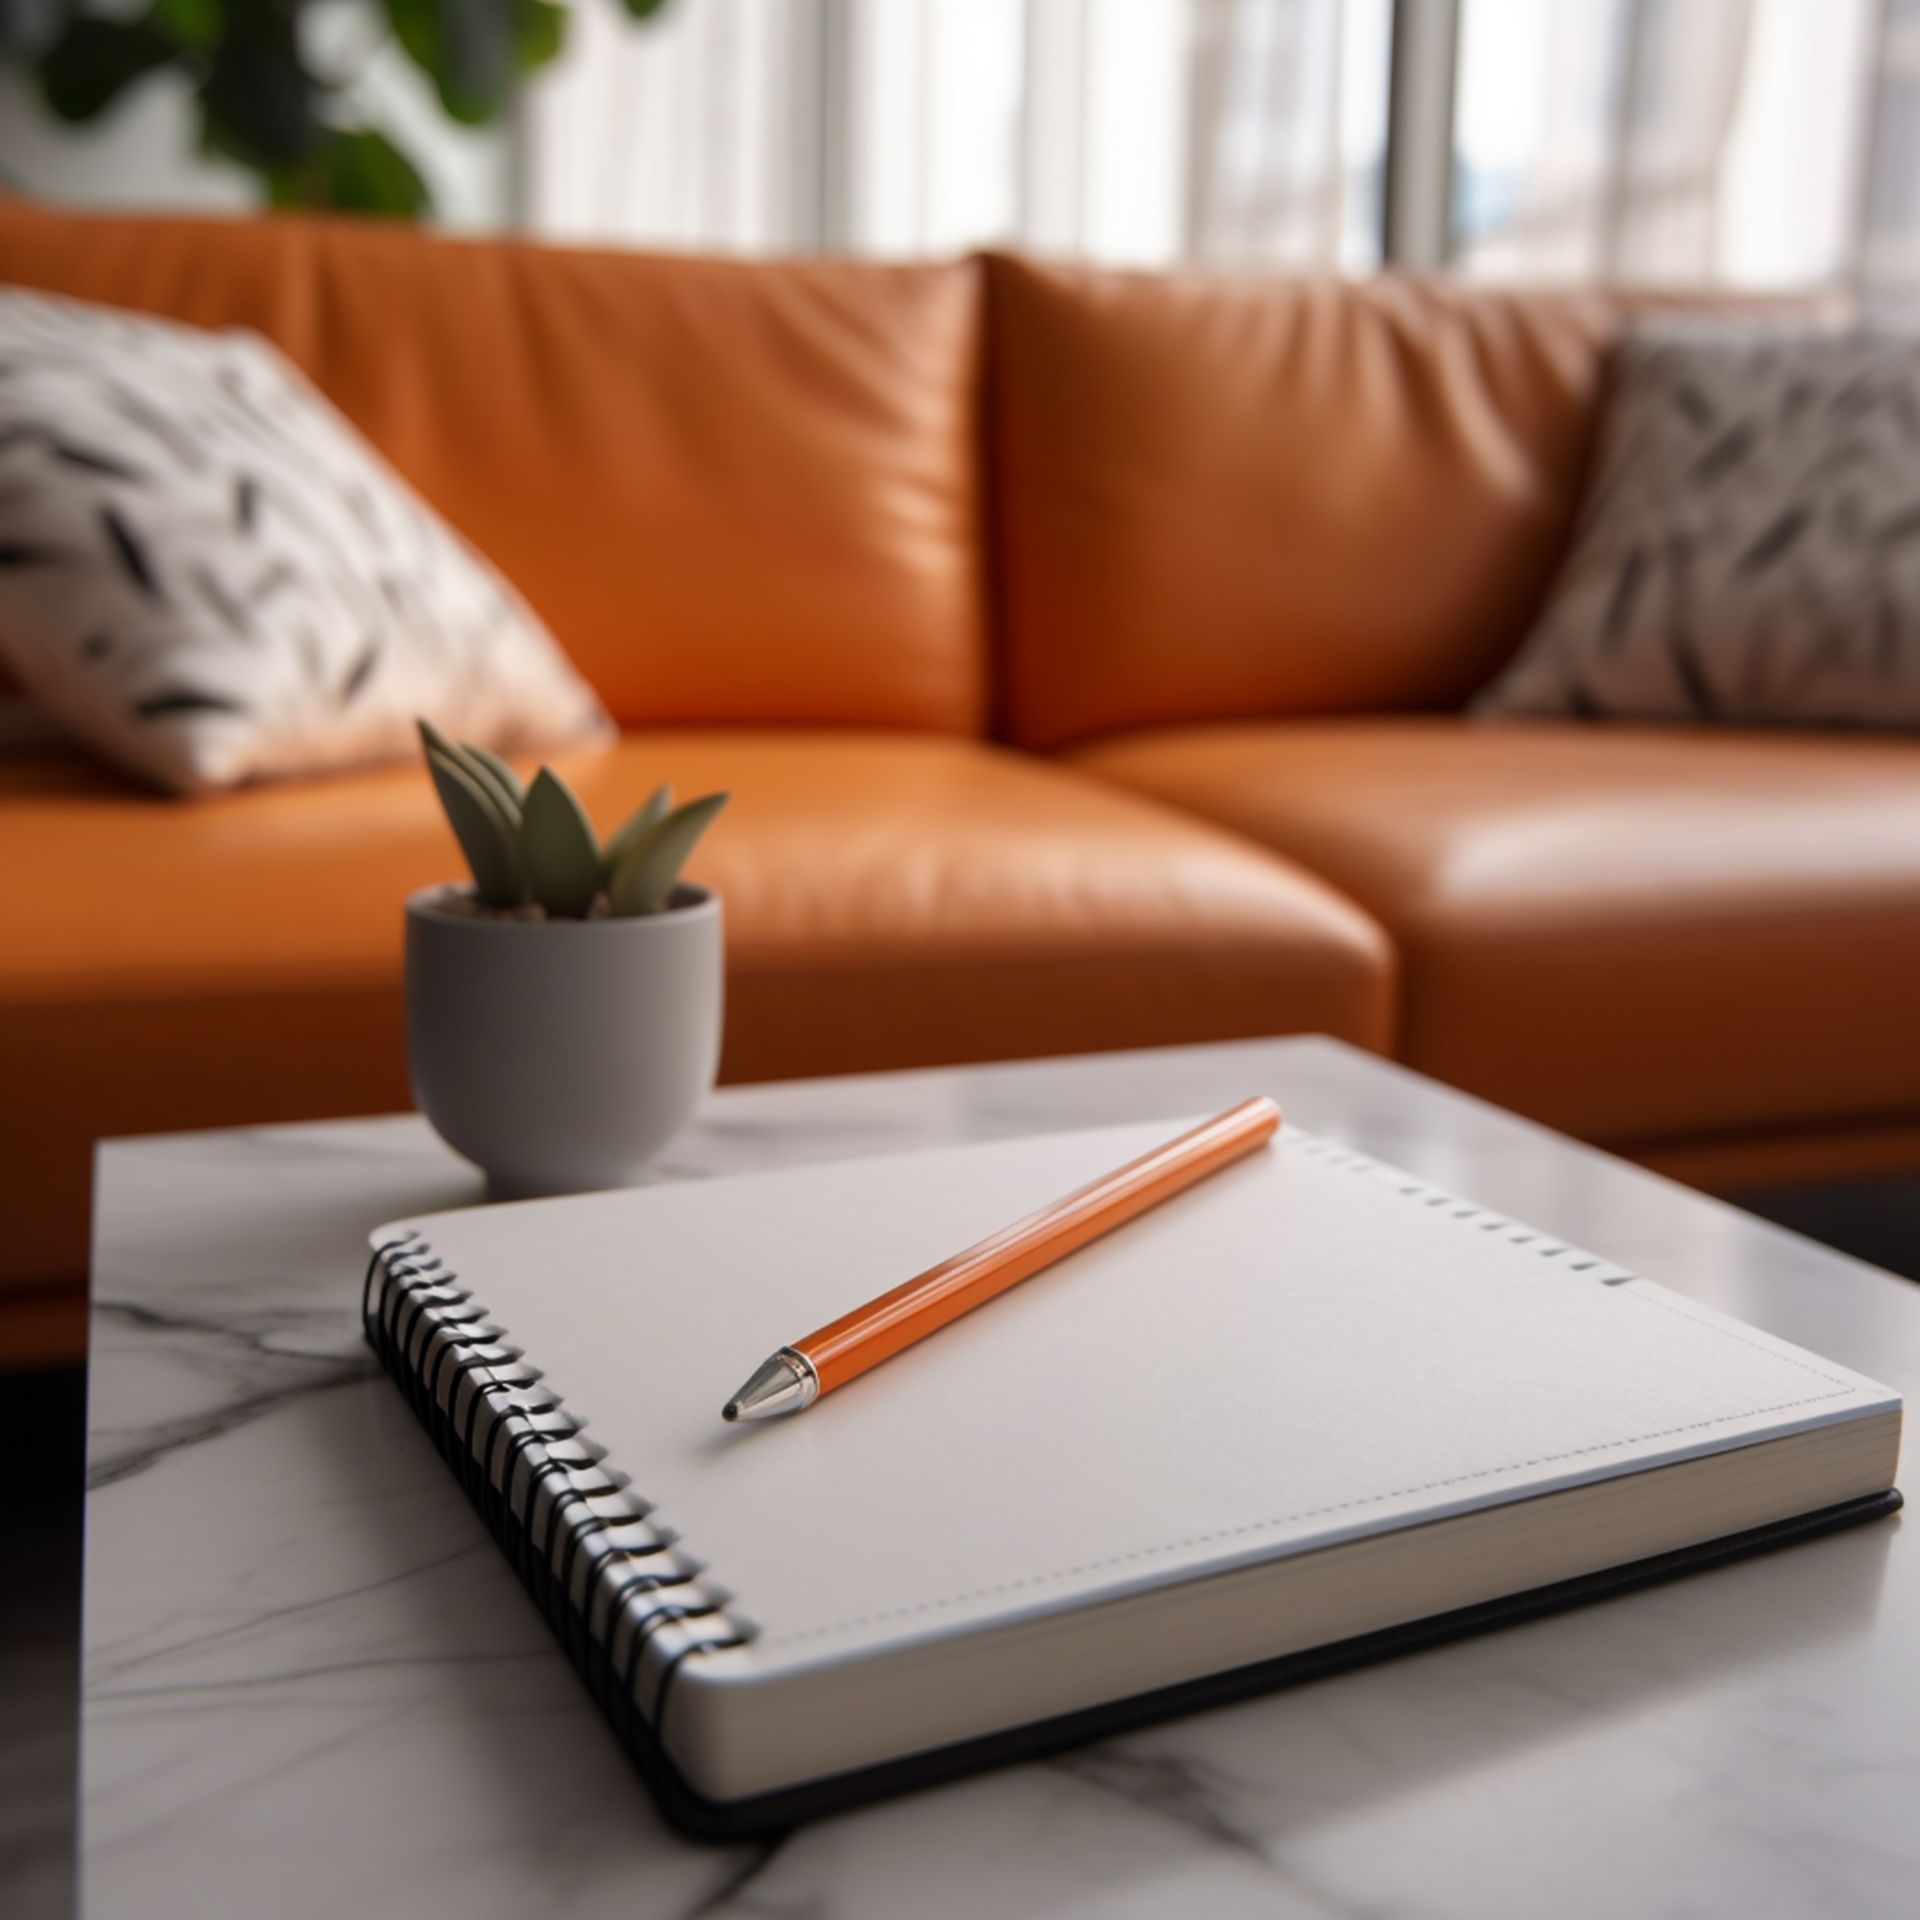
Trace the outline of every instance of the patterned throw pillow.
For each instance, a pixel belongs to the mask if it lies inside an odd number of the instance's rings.
[[[504,750],[539,749],[592,735],[606,725],[597,701],[514,591],[407,488],[339,413],[263,340],[244,333],[212,333],[37,294],[0,288],[0,657],[41,705],[74,735],[134,772],[170,789],[193,790],[396,757],[414,751],[413,716],[424,713],[450,734]]]
[[[1566,562],[1520,655],[1477,703],[1482,713],[1764,724],[1920,726],[1920,338],[1873,332],[1810,334],[1708,332],[1671,323],[1622,344],[1603,420],[1587,498]]]

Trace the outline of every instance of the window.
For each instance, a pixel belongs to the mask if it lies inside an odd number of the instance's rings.
[[[1401,97],[1390,107],[1396,0],[680,0],[658,26],[632,34],[610,8],[576,9],[567,52],[528,100],[524,205],[530,226],[559,235],[747,251],[835,250],[898,258],[1006,244],[1103,262],[1365,273],[1380,264],[1390,128],[1396,196],[1419,215],[1395,229],[1398,255],[1481,279],[1790,288],[1859,282],[1881,306],[1920,305],[1920,0],[1400,0]]]
[[[528,218],[537,229],[561,235],[766,251],[823,247],[899,257],[1005,243],[1108,262],[1155,265],[1191,260],[1272,267],[1368,269],[1378,262],[1392,0],[686,0],[653,30],[629,35],[602,8],[576,11],[567,52],[529,101]]]
[[[1798,288],[1844,282],[1856,265],[1871,126],[1880,7],[1872,0],[1502,0],[1463,0],[1453,152],[1453,262],[1461,272],[1480,278],[1712,284],[1743,288]]]

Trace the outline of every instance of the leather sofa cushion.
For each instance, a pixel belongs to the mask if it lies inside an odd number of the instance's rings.
[[[1076,757],[1086,769],[1249,834],[1327,877],[1374,913],[1395,938],[1403,968],[1400,1055],[1416,1068],[1585,1138],[1632,1147],[1711,1133],[1732,1137],[1912,1117],[1920,1081],[1920,749],[1897,741],[1536,724],[1480,725],[1417,719],[1233,726],[1141,735],[1101,744]]]
[[[1511,656],[1543,594],[1575,514],[1608,351],[1628,315],[1666,310],[1831,323],[1846,309],[1828,296],[1497,291],[1384,276],[1363,283],[1125,272],[1040,264],[997,254],[986,259],[995,533],[1004,681],[1000,724],[1012,740],[1043,749],[1121,729],[1240,717],[1457,707]]]
[[[1327,885],[1258,847],[1087,777],[978,743],[915,734],[632,734],[604,752],[556,758],[604,829],[661,778],[684,794],[730,785],[735,799],[697,852],[691,872],[722,890],[729,934],[724,1075],[735,1081],[1319,1029],[1377,1049],[1390,1044],[1391,962],[1380,928]],[[0,866],[15,897],[34,903],[0,946],[0,1083],[16,1091],[0,1117],[0,1283],[67,1278],[82,1270],[89,1145],[99,1135],[394,1109],[407,1104],[400,996],[403,896],[459,872],[459,858],[423,774],[409,769],[166,803],[131,792],[76,756],[0,759]]]
[[[431,237],[386,224],[317,219],[227,220],[53,213],[0,197],[0,279],[213,327],[246,326],[267,335],[314,380],[436,508],[515,581],[623,723],[813,723],[977,730],[984,712],[986,663],[977,526],[978,273],[971,265],[887,266],[676,259]]]
[[[1577,503],[1607,352],[1626,315],[1667,309],[1830,322],[1841,310],[1828,298],[1485,290],[1385,276],[1364,283],[1128,273],[989,257],[987,285],[1005,732],[1020,743],[1046,748],[1117,729],[1239,717],[1456,707],[1512,655],[1558,561]]]
[[[998,256],[989,261],[988,297],[1009,735],[1040,747],[1124,728],[1239,716],[1456,706],[1509,656],[1545,584],[1573,512],[1613,310],[1594,294],[1496,293],[1386,277],[1365,283],[1144,274],[1049,266]]]

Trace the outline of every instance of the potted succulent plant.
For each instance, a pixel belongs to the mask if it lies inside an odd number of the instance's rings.
[[[686,858],[729,796],[716,792],[676,808],[663,786],[602,846],[578,798],[549,767],[524,786],[507,763],[483,749],[451,743],[423,722],[420,729],[429,771],[472,874],[472,886],[443,885],[414,894],[407,902],[406,1005],[409,1066],[416,1100],[445,1141],[485,1170],[494,1197],[521,1197],[627,1184],[685,1122],[714,1081],[722,1028],[722,919],[718,897],[679,878]]]

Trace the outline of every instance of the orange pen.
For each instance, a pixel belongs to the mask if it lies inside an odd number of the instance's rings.
[[[722,1408],[725,1421],[753,1420],[798,1411],[1080,1248],[1184,1190],[1269,1141],[1282,1123],[1281,1112],[1271,1098],[1251,1098],[951,1257],[770,1356]]]

